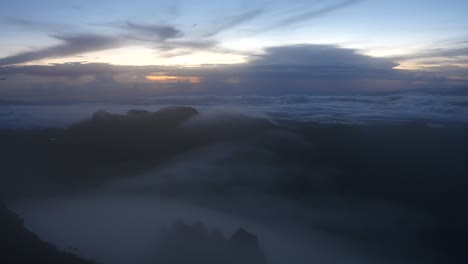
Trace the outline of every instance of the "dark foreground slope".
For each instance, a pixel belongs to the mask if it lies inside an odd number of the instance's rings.
[[[71,253],[58,250],[55,246],[39,239],[36,235],[25,228],[21,219],[2,204],[0,202],[0,263],[11,264],[17,263],[32,264],[40,263],[49,264],[94,264],[94,261],[86,261]]]
[[[187,264],[191,263],[210,264],[267,264],[266,258],[260,247],[257,237],[242,228],[237,229],[235,233],[229,238],[225,238],[221,232],[215,229],[210,230],[203,223],[187,224],[179,220],[169,228],[161,230],[159,234],[155,236],[156,241],[152,246],[153,250],[148,255],[152,256],[150,262],[164,264]],[[22,219],[0,203],[0,263],[11,264],[31,264],[35,263],[54,264],[96,264],[96,262],[84,260],[72,253],[58,250],[54,245],[43,241],[24,227]]]

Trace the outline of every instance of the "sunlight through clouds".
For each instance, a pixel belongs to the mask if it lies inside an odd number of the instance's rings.
[[[185,82],[195,84],[201,83],[201,79],[200,77],[190,76],[180,76],[160,75],[150,75],[145,77],[148,80],[157,82],[162,83],[181,83]]]

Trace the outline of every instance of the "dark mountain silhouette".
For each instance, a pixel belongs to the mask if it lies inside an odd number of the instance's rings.
[[[36,235],[25,228],[21,219],[14,213],[0,203],[0,263],[9,264],[36,264],[40,263],[49,264],[94,264],[97,262],[84,260],[72,253],[61,251],[51,244],[40,240]]]
[[[65,129],[52,129],[33,131],[0,131],[0,139],[2,147],[0,155],[8,166],[4,167],[4,180],[9,188],[2,190],[5,195],[10,195],[9,191],[19,182],[22,186],[18,188],[26,195],[35,193],[66,192],[80,189],[84,186],[92,186],[101,184],[110,177],[129,175],[153,166],[179,153],[194,148],[197,144],[188,142],[180,134],[177,128],[182,122],[198,114],[195,109],[188,107],[167,107],[155,112],[136,110],[131,110],[125,115],[112,114],[105,111],[98,111],[89,119]]]
[[[256,236],[240,228],[233,234],[231,238],[224,238],[221,232],[214,230],[209,230],[205,225],[200,222],[190,225],[179,221],[170,228],[162,231],[156,244],[156,252],[155,250],[156,263],[175,264],[183,264],[187,263],[200,264],[267,264],[266,259],[260,247]]]
[[[199,116],[198,111],[191,107],[171,106],[152,112],[141,110],[131,110],[126,114],[113,114],[102,110],[98,111],[90,118],[65,129],[28,130],[22,131],[0,130],[0,156],[5,164],[3,168],[5,188],[0,188],[0,193],[6,196],[28,195],[75,191],[88,187],[94,187],[104,183],[111,178],[134,175],[161,164],[177,155],[208,144],[243,139],[271,128],[274,124],[264,119],[233,115],[212,121],[200,122],[191,126],[186,125],[191,119]]]
[[[145,110],[129,110],[126,115],[114,114],[108,112],[104,110],[100,110],[94,113],[91,120],[83,123],[81,125],[87,124],[95,125],[99,124],[104,125],[135,125],[139,124],[148,126],[149,128],[156,127],[159,129],[168,129],[193,116],[198,114],[198,111],[191,107],[177,106],[169,106],[154,112],[152,112]]]

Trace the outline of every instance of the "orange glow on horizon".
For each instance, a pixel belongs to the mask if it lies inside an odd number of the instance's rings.
[[[192,76],[177,76],[159,75],[150,75],[145,77],[147,80],[152,81],[163,83],[176,83],[180,82],[196,84],[201,83],[201,79],[200,77]]]

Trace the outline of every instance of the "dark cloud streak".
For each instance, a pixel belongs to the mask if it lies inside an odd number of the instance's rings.
[[[212,37],[219,34],[224,31],[232,28],[246,22],[250,21],[254,19],[263,13],[263,10],[259,9],[255,9],[257,10],[250,11],[237,16],[232,17],[227,19],[216,27],[210,32],[205,34],[204,36],[207,37]]]
[[[295,15],[282,20],[271,26],[265,28],[261,31],[267,31],[271,30],[285,27],[305,21],[317,18],[347,7],[358,3],[364,0],[346,0],[346,1],[324,7],[317,10],[310,11]]]
[[[0,66],[10,65],[29,62],[49,58],[54,58],[75,55],[87,52],[99,51],[104,50],[121,47],[125,44],[125,41],[121,39],[113,37],[93,35],[57,35],[53,38],[63,41],[63,43],[55,46],[34,51],[20,53],[12,56],[6,57],[0,59]]]
[[[139,39],[146,39],[162,41],[170,39],[174,39],[183,37],[183,32],[176,28],[172,26],[168,25],[163,25],[141,24],[135,23],[127,21],[124,25],[120,26],[123,28],[133,33],[137,33]]]

